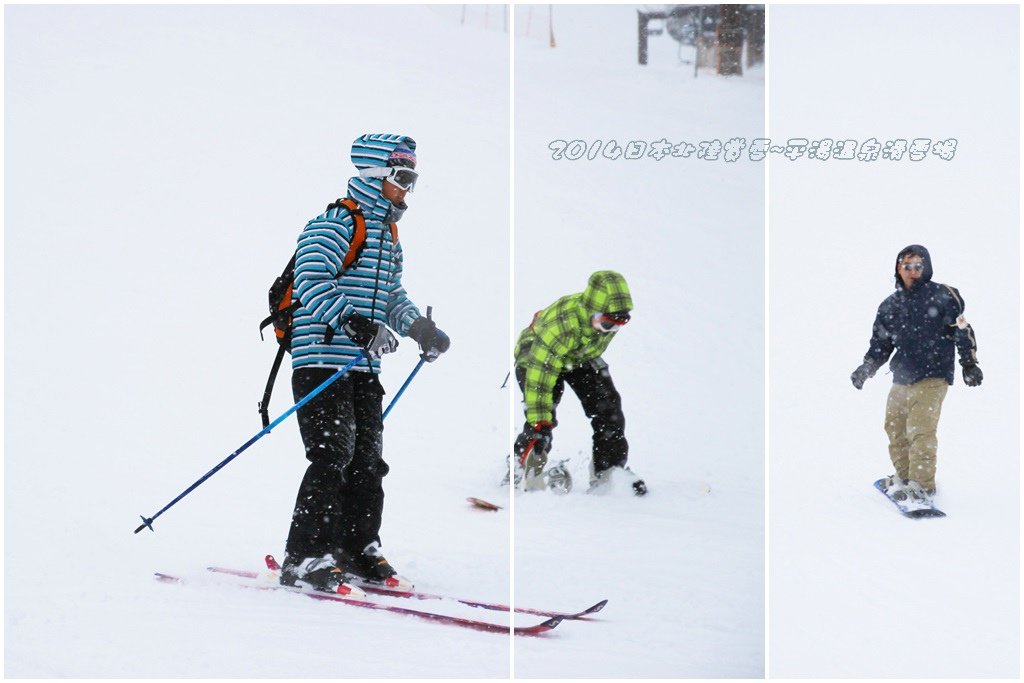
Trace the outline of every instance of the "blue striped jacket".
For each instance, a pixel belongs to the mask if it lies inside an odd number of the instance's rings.
[[[382,179],[355,177],[348,181],[348,195],[358,203],[366,222],[366,240],[360,257],[342,273],[342,264],[354,232],[354,219],[344,207],[332,208],[308,222],[298,239],[294,280],[294,293],[300,304],[293,317],[293,332],[291,350],[293,368],[316,366],[341,368],[360,354],[361,347],[352,342],[342,328],[343,321],[354,312],[383,323],[402,336],[406,336],[411,325],[421,315],[401,284],[403,258],[401,245],[393,239],[389,225],[382,222],[392,204],[381,195]],[[410,137],[388,134],[367,134],[353,142],[352,160],[358,169],[385,165],[390,152],[401,142],[414,151],[415,143]],[[352,369],[358,371],[380,372],[380,361],[365,360]],[[333,337],[325,344],[328,328],[333,329]]]

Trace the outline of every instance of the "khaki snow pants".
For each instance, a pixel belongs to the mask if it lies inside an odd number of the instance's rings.
[[[897,475],[904,479],[913,479],[930,491],[934,491],[937,451],[937,429],[942,404],[948,389],[947,380],[940,378],[928,378],[911,385],[894,384],[889,393],[886,406],[885,429],[889,439],[889,453]]]

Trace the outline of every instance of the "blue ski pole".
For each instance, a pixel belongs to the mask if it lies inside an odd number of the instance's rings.
[[[360,352],[358,356],[343,368],[339,370],[285,412],[185,490],[151,517],[140,516],[144,522],[133,532],[138,533],[146,527],[153,531],[152,522],[207,480],[250,446],[269,432],[294,412],[320,394],[331,384],[343,376],[353,367],[364,358],[364,353]]]
[[[382,415],[382,421],[386,418],[388,414],[421,368],[426,360],[426,359],[422,357],[401,387],[385,410]]]
[[[420,356],[420,360],[382,414],[382,421],[385,419],[398,400],[416,375],[427,360],[425,352]],[[432,306],[428,306],[426,316],[429,321],[432,316]]]

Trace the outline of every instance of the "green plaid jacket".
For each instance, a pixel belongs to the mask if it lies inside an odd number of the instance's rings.
[[[532,425],[542,422],[553,422],[553,390],[560,374],[602,355],[612,341],[614,334],[597,332],[591,324],[591,315],[601,312],[623,312],[632,310],[632,302],[625,278],[613,271],[599,271],[590,276],[586,289],[582,292],[562,297],[535,315],[533,323],[520,334],[514,352],[516,365],[525,371],[524,394],[526,421]]]

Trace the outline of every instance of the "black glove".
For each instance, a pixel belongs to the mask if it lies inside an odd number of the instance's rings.
[[[965,384],[971,387],[980,386],[983,379],[983,374],[976,362],[969,360],[962,360],[961,363],[963,371],[963,376]]]
[[[532,449],[545,454],[550,452],[552,441],[552,423],[546,422],[540,422],[532,426],[528,424],[524,426],[522,433],[517,437],[515,448],[517,455],[521,458],[523,453],[532,445]]]
[[[353,313],[343,322],[343,329],[352,341],[363,348],[368,358],[372,360],[378,360],[382,355],[395,351],[398,346],[398,341],[390,331],[381,323],[373,321],[358,313]]]
[[[871,362],[866,361],[853,371],[850,377],[852,384],[856,389],[861,390],[865,381],[869,378],[873,377],[877,369]]]
[[[412,323],[408,332],[408,336],[417,342],[421,350],[421,359],[431,363],[450,348],[450,338],[428,317],[421,316]]]

